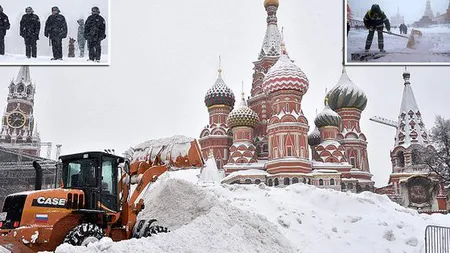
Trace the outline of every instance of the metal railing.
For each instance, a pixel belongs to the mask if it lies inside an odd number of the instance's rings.
[[[449,253],[450,251],[450,227],[445,227],[432,225],[428,225],[425,229],[425,253]]]

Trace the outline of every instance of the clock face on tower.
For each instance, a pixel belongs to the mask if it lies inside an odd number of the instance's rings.
[[[23,113],[16,111],[9,114],[9,116],[7,118],[7,124],[11,127],[15,128],[19,128],[23,126],[24,126],[25,122],[25,116]]]

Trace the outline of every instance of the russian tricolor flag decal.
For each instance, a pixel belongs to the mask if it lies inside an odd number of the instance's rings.
[[[46,223],[48,220],[48,214],[36,214],[35,218],[36,222],[41,222]]]

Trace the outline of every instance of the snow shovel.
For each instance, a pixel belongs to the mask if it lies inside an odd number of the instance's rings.
[[[408,39],[407,48],[414,49],[414,46],[419,43],[419,40],[422,36],[422,32],[418,30],[412,29],[410,35],[411,36],[402,35],[390,32],[384,31],[384,30],[381,32],[396,36]]]

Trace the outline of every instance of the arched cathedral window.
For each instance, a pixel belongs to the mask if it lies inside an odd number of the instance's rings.
[[[417,149],[413,149],[411,154],[412,158],[412,164],[415,165],[420,164],[421,162],[421,160],[419,152]]]

